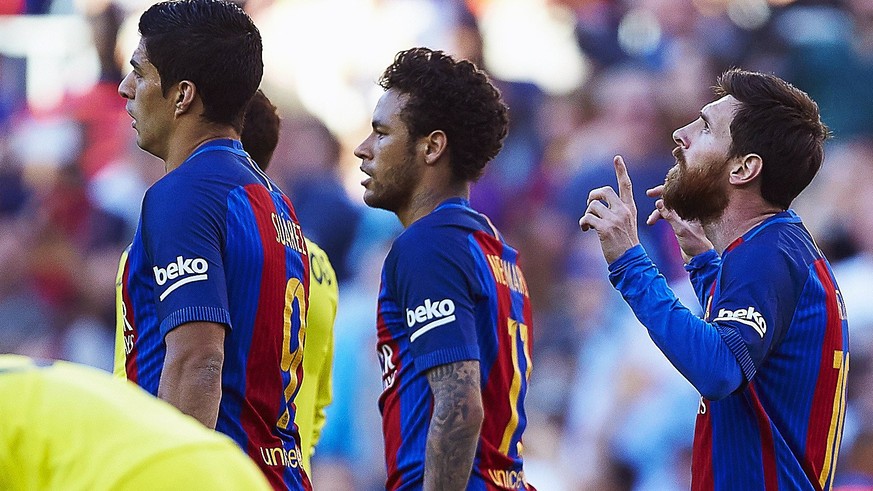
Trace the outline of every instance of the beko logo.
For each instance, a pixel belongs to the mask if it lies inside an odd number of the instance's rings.
[[[425,299],[423,304],[418,306],[413,309],[406,309],[406,322],[411,329],[415,324],[432,321],[416,330],[410,337],[410,341],[414,341],[417,337],[434,328],[446,324],[455,320],[455,303],[450,299],[445,299],[437,301],[433,301],[430,299]]]
[[[163,268],[155,266],[153,269],[155,280],[158,286],[162,286],[179,278],[179,280],[171,284],[160,296],[161,301],[171,292],[182,285],[196,281],[200,281],[208,279],[208,264],[206,260],[202,258],[187,259],[181,256],[177,256],[176,261],[169,264]]]
[[[766,332],[766,322],[762,314],[752,307],[738,309],[733,311],[726,309],[720,309],[718,315],[713,321],[735,321],[751,327],[763,338]]]

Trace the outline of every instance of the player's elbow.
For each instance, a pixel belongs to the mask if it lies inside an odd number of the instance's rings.
[[[732,394],[739,386],[739,382],[732,376],[714,376],[704,377],[700,382],[694,385],[703,397],[711,401],[717,401],[725,398]]]

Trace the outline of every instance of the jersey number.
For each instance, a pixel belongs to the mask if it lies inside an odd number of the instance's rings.
[[[508,455],[513,437],[519,423],[519,408],[522,386],[522,376],[525,388],[529,380],[531,371],[530,339],[529,326],[509,317],[507,326],[511,347],[511,355],[514,371],[509,394],[510,418],[504,431],[499,450],[503,454]],[[523,375],[520,365],[519,348],[522,352],[525,362],[526,367]],[[522,452],[519,445],[518,453]]]
[[[841,441],[842,429],[845,415],[846,393],[846,379],[849,368],[849,352],[844,353],[841,349],[834,351],[833,368],[838,370],[838,378],[834,398],[832,417],[828,437],[824,464],[819,477],[819,483],[824,488],[828,480],[832,475],[835,468]]]
[[[281,362],[281,370],[289,374],[289,381],[285,388],[284,393],[286,403],[290,403],[297,391],[300,381],[297,375],[298,366],[302,363],[306,325],[306,297],[303,283],[297,278],[290,278],[286,286],[283,339],[283,346]],[[277,422],[277,426],[282,429],[287,429],[291,422],[291,417],[287,407]],[[300,326],[297,335],[296,349],[292,349],[292,329],[295,317],[298,321]]]

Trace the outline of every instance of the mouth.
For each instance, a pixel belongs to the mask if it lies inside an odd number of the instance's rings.
[[[372,175],[368,172],[365,169],[363,165],[361,165],[360,168],[361,172],[362,172],[368,177],[366,177],[361,181],[361,185],[366,188],[368,184],[372,181]]]

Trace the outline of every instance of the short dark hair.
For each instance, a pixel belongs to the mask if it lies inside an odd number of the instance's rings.
[[[390,66],[382,74],[379,83],[385,90],[395,89],[409,97],[400,115],[412,137],[425,136],[438,129],[446,132],[454,179],[474,182],[481,176],[487,163],[496,156],[507,133],[508,119],[507,108],[501,99],[500,92],[491,82],[486,74],[469,61],[463,60],[457,61],[442,51],[419,47],[399,52]]]
[[[171,86],[183,80],[190,80],[196,86],[204,105],[204,118],[210,122],[232,125],[237,131],[241,130],[246,106],[260,84],[263,72],[261,35],[251,19],[238,5],[221,0],[171,0],[157,3],[144,12],[140,18],[139,27],[149,59],[160,75],[162,90],[165,96]]]
[[[241,134],[241,143],[250,156],[262,170],[266,170],[278,143],[281,121],[276,108],[261,90],[257,90],[251,100],[247,109]]]
[[[770,203],[786,210],[796,196],[808,186],[820,168],[824,157],[824,142],[829,136],[829,130],[821,121],[817,104],[804,92],[774,75],[752,72],[734,68],[727,71],[720,76],[714,91],[719,96],[731,95],[740,102],[730,126],[732,142],[729,152],[729,158],[739,157],[752,153],[758,154],[763,160],[761,191],[763,198]]]

